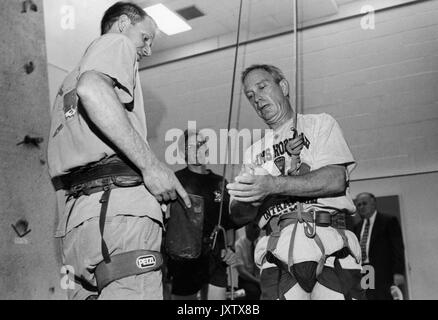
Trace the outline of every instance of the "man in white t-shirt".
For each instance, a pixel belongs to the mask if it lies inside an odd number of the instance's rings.
[[[246,151],[242,171],[228,187],[232,200],[230,205],[232,217],[236,223],[243,225],[254,219],[266,230],[268,236],[261,239],[256,246],[256,260],[262,271],[261,277],[262,299],[363,299],[364,293],[360,286],[361,271],[360,258],[360,247],[357,239],[352,232],[345,230],[345,215],[354,212],[355,208],[349,192],[349,176],[355,165],[355,161],[336,121],[329,114],[307,115],[296,114],[289,100],[289,84],[279,69],[269,65],[254,65],[244,71],[242,77],[245,95],[259,116],[271,128],[262,139],[254,144]]]

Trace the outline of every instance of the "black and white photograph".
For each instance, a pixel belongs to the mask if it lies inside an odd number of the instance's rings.
[[[170,318],[237,318],[260,319],[275,311],[276,305],[289,309],[295,302],[265,303],[269,300],[438,300],[438,0],[0,0],[0,55],[0,300],[16,301],[121,300],[165,301],[158,307]]]

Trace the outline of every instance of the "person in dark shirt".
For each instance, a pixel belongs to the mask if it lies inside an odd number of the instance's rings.
[[[227,283],[227,266],[236,264],[236,258],[233,247],[234,241],[234,233],[233,226],[229,219],[229,196],[226,191],[222,202],[223,177],[214,173],[205,166],[208,151],[205,137],[198,132],[190,132],[186,130],[184,135],[185,145],[185,158],[187,167],[175,173],[177,177],[189,195],[194,196],[201,199],[203,209],[202,251],[199,257],[194,259],[174,259],[168,256],[168,271],[172,286],[172,300],[185,300],[196,299],[200,296],[202,300],[225,300]],[[227,231],[227,244],[225,244],[223,233],[218,231],[214,247],[212,249],[212,234],[218,224],[221,203],[223,207],[220,225]],[[170,205],[170,216],[182,213],[177,211],[176,206]]]

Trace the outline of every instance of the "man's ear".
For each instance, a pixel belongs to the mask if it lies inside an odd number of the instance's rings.
[[[289,96],[289,84],[287,80],[286,79],[282,79],[279,83],[280,86],[282,90],[283,94],[285,97]]]
[[[117,22],[118,24],[118,28],[121,34],[122,33],[126,30],[126,29],[131,23],[131,21],[129,17],[126,15],[124,14],[120,16]]]

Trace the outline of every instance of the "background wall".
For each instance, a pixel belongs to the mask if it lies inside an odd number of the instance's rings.
[[[54,299],[64,297],[59,285],[60,271],[57,260],[58,252],[53,236],[55,221],[55,201],[45,164],[46,145],[49,126],[48,109],[49,103],[42,0],[33,0],[39,10],[22,13],[22,1],[16,0],[0,1],[0,19],[2,23],[2,40],[0,44],[0,99],[1,103],[0,114],[0,174],[2,178],[0,184],[0,299]],[[24,238],[19,239],[11,226],[20,219],[26,219],[29,223],[30,233]],[[23,145],[16,146],[26,135],[45,138],[40,149]],[[35,70],[28,76],[25,71],[24,65],[32,60]]]

